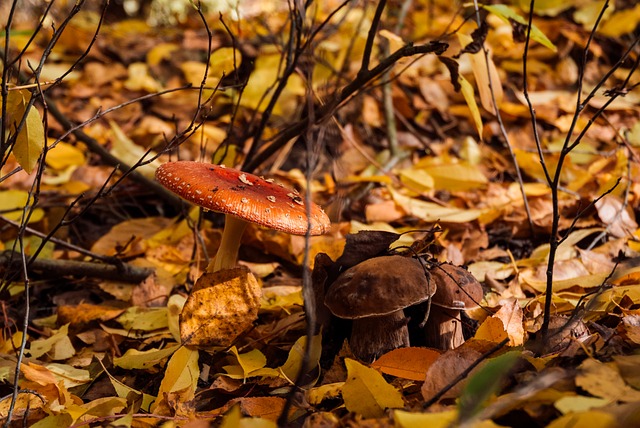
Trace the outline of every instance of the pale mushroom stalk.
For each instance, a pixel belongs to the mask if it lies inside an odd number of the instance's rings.
[[[237,260],[242,236],[247,224],[247,222],[235,216],[227,214],[225,217],[225,224],[222,235],[220,245],[214,259],[210,262],[207,268],[207,272],[214,272],[229,268],[235,267]]]
[[[456,348],[464,343],[464,339],[460,315],[460,310],[454,310],[435,305],[433,304],[429,319],[425,326],[426,342],[426,346],[444,350],[452,349]]]
[[[447,350],[456,348],[464,343],[464,338],[462,328],[461,311],[477,308],[483,297],[483,289],[479,282],[464,268],[445,263],[434,267],[430,271],[432,277],[435,281],[437,290],[432,299],[432,304],[430,316],[425,326],[425,337],[427,346]]]

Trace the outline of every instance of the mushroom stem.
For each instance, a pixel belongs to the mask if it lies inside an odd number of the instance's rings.
[[[242,235],[247,225],[247,222],[228,213],[225,217],[225,224],[219,248],[215,258],[209,264],[207,268],[207,273],[216,272],[221,270],[235,267],[237,262],[238,253],[241,242]]]
[[[454,349],[463,344],[464,340],[460,315],[460,310],[446,308],[433,304],[431,308],[431,313],[425,327],[426,346],[444,350]]]
[[[355,356],[364,361],[370,362],[385,353],[397,348],[409,346],[409,334],[407,325],[407,321],[402,310],[399,310],[387,315],[356,319],[353,321],[352,330],[349,342],[351,350]]]

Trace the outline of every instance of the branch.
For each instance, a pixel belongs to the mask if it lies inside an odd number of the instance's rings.
[[[380,75],[388,68],[392,66],[402,58],[421,54],[434,53],[440,56],[448,47],[448,43],[433,41],[428,44],[415,46],[410,44],[401,48],[383,60],[376,66],[372,69],[364,73],[359,73],[350,83],[346,85],[332,101],[322,106],[315,111],[315,117],[311,124],[318,125],[322,123],[329,117],[334,114],[336,110],[340,108],[341,104],[369,82]],[[300,135],[310,123],[308,115],[281,132],[277,138],[268,146],[259,153],[242,168],[248,172],[254,171],[271,156],[279,150],[291,139]]]
[[[88,277],[113,280],[118,280],[133,283],[139,283],[154,273],[154,269],[150,268],[143,268],[124,263],[117,265],[111,265],[99,263],[70,260],[50,259],[36,259],[31,262],[28,269],[29,273],[37,272],[49,276],[53,275],[60,276]],[[16,270],[22,268],[22,262],[19,258],[19,253],[8,250],[0,253],[0,262],[1,270]]]

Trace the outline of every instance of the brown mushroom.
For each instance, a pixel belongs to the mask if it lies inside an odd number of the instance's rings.
[[[360,263],[342,273],[328,289],[325,299],[325,304],[334,315],[340,318],[353,320],[352,329],[349,344],[354,355],[364,361],[369,362],[388,351],[409,345],[409,334],[403,309],[428,300],[435,292],[434,283],[429,280],[427,273],[418,260],[397,255],[372,258]]]
[[[309,209],[310,217],[308,218],[304,199],[294,190],[287,189],[282,186],[260,177],[222,166],[190,161],[179,161],[162,164],[156,171],[156,179],[165,187],[187,200],[204,208],[225,214],[225,226],[217,255],[207,268],[209,272],[235,267],[242,234],[248,222],[252,222],[273,229],[297,235],[305,235],[308,229],[311,235],[319,235],[328,231],[330,224],[328,217],[318,205],[311,203]]]
[[[482,287],[472,274],[463,268],[445,263],[430,269],[431,276],[435,283],[437,290],[432,299],[432,304],[430,314],[425,326],[426,342],[427,346],[445,350],[457,348],[465,341],[462,330],[461,311],[477,308],[483,297],[483,291]]]

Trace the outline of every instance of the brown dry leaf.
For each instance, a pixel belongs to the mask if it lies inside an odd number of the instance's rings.
[[[432,349],[413,347],[406,347],[393,350],[383,355],[370,366],[379,370],[386,374],[407,379],[419,381],[424,381],[427,370],[430,366],[440,355],[439,351]]]
[[[504,302],[501,308],[492,316],[501,320],[509,337],[509,346],[521,346],[524,342],[523,312],[517,299],[511,298]]]
[[[637,345],[640,345],[640,315],[626,315],[623,319],[621,325],[617,328],[623,330],[625,338],[630,341]]]
[[[277,420],[284,407],[285,399],[280,397],[246,397],[230,400],[228,403],[229,407],[239,402],[243,414],[252,417],[258,417],[273,421]]]
[[[246,267],[240,266],[232,269],[228,269],[212,273],[206,273],[198,280],[185,304],[180,317],[180,333],[183,343],[193,346],[207,347],[212,346],[228,346],[244,331],[251,326],[257,316],[261,298],[261,288],[254,276]]]
[[[638,229],[638,225],[629,211],[628,207],[624,206],[622,201],[617,197],[611,195],[607,195],[597,201],[595,205],[598,211],[598,215],[602,221],[607,227],[609,233],[618,238],[631,236],[636,229]]]
[[[603,363],[597,360],[591,358],[586,360],[579,366],[579,370],[575,380],[576,385],[580,387],[589,393],[597,397],[605,398],[613,401],[632,402],[640,401],[640,391],[634,389],[628,386],[616,368],[614,363]]]
[[[618,371],[626,383],[637,390],[640,389],[640,372],[638,369],[640,366],[640,355],[634,354],[635,355],[614,356],[613,359],[617,367]]]
[[[463,345],[455,349],[447,351],[438,358],[429,368],[427,372],[424,384],[421,388],[421,392],[424,399],[428,400],[437,393],[479,358],[482,354],[468,346]],[[464,382],[459,382],[456,386],[450,389],[442,398],[450,398],[457,397],[463,389]]]

